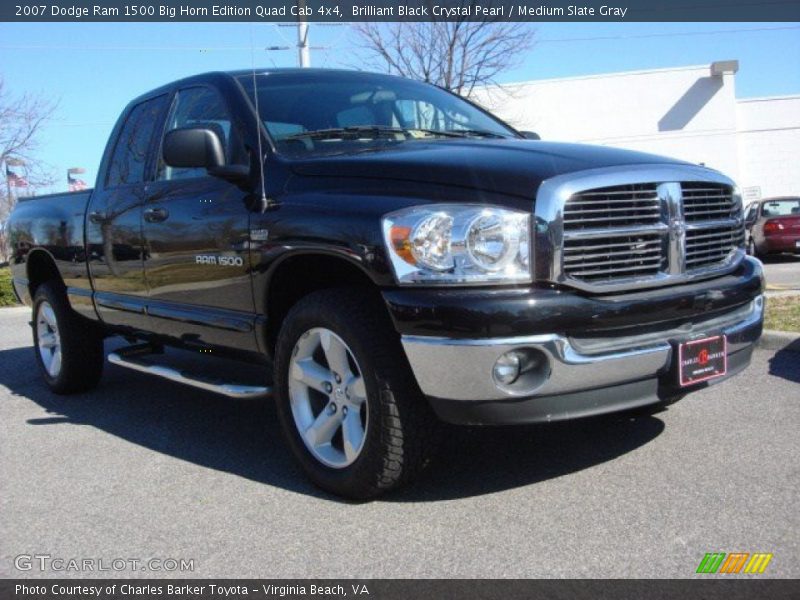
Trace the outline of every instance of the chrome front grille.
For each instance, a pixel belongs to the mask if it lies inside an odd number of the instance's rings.
[[[716,275],[732,270],[744,257],[744,227],[741,200],[727,178],[705,168],[679,165],[644,165],[625,168],[609,168],[556,177],[543,183],[538,193],[535,210],[534,253],[537,279],[553,281],[589,291],[621,291],[692,280]]]
[[[659,223],[661,216],[661,208],[655,184],[634,184],[626,186],[616,186],[582,192],[571,197],[564,208],[564,231],[570,231],[600,228],[610,228]]]
[[[682,193],[684,217],[687,222],[709,221],[740,216],[742,206],[737,206],[734,201],[732,187],[725,185],[711,184],[704,182],[687,182],[682,184]]]
[[[565,239],[563,252],[564,270],[573,277],[588,281],[596,281],[625,274],[639,276],[655,276],[664,269],[665,261],[664,243],[660,233],[644,233],[635,235],[616,235],[595,239]]]
[[[724,226],[720,227],[687,230],[686,235],[686,266],[689,271],[713,265],[725,260],[730,254],[733,249],[743,246],[744,242],[744,230],[738,226]]]

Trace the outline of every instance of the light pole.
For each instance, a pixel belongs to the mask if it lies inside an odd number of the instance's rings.
[[[12,195],[10,181],[8,173],[9,171],[8,167],[8,163],[6,162],[6,179],[7,195],[9,208],[11,206],[12,202]]]
[[[298,12],[298,24],[297,28],[298,40],[298,59],[300,68],[306,68],[310,67],[310,53],[308,43],[308,24],[304,14],[306,6],[305,0],[297,0]]]

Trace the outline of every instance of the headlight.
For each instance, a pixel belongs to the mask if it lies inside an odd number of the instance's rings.
[[[430,205],[400,210],[383,217],[383,231],[388,254],[399,284],[525,283],[531,281],[530,268],[530,214],[501,208],[471,205]]]

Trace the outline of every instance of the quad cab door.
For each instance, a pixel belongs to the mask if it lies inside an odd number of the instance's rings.
[[[100,172],[106,174],[92,193],[86,217],[86,251],[88,267],[92,281],[97,312],[105,323],[137,329],[147,328],[146,307],[148,292],[144,274],[145,247],[142,229],[142,213],[152,179],[154,149],[159,137],[169,102],[167,93],[139,102],[125,113],[112,134]]]
[[[143,229],[146,249],[145,274],[149,291],[148,312],[153,330],[199,346],[216,345],[256,351],[255,310],[251,286],[249,242],[249,211],[247,205],[247,192],[235,184],[211,175],[203,168],[175,168],[164,163],[159,149],[155,181],[148,189],[148,196],[143,208]],[[249,165],[249,160],[240,129],[233,119],[223,96],[213,87],[203,85],[178,90],[173,100],[163,133],[180,128],[204,128],[214,131],[222,142],[228,165]]]

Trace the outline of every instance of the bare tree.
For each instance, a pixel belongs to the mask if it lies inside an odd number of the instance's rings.
[[[500,21],[493,19],[470,21],[462,19],[445,21],[381,23],[369,22],[355,24],[354,27],[361,39],[361,45],[371,62],[370,67],[441,86],[465,97],[469,97],[480,88],[496,87],[498,75],[516,66],[533,45],[535,32],[528,23]],[[461,6],[471,6],[476,3],[465,0]]]
[[[28,94],[13,97],[7,90],[1,77],[0,80],[0,167],[3,179],[7,178],[5,170],[10,163],[23,166],[23,176],[31,189],[52,184],[54,179],[47,168],[37,157],[42,129],[44,125],[52,116],[56,108],[56,102],[40,97]],[[0,186],[0,262],[6,262],[7,243],[5,237],[5,224],[14,206],[15,196],[9,193],[9,187],[5,184]]]

